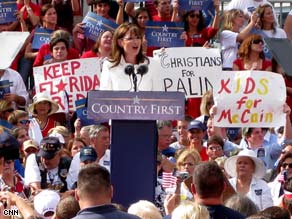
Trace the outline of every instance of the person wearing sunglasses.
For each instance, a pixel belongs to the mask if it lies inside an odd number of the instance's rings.
[[[264,54],[263,49],[264,42],[261,36],[257,34],[253,34],[249,36],[242,42],[242,43],[239,48],[238,53],[239,58],[234,61],[233,66],[233,70],[257,70],[268,71],[272,71],[272,62],[266,59]]]
[[[273,181],[269,183],[269,187],[271,188],[271,192],[273,199],[274,205],[278,205],[279,203],[279,199],[284,193],[284,185],[287,180],[292,177],[292,152],[290,152],[288,151],[282,155],[279,161],[277,166],[276,171],[277,176],[276,177]]]
[[[191,10],[184,14],[183,19],[184,24],[185,28],[185,32],[183,33],[182,37],[185,41],[185,45],[188,47],[199,47],[203,46],[218,33],[220,18],[219,12],[220,0],[213,0],[213,2],[215,10],[215,15],[213,21],[212,26],[208,27],[205,23],[203,14],[202,10]]]
[[[10,123],[15,127],[23,127],[27,129],[28,130],[30,122],[28,115],[28,112],[21,110],[15,110],[9,115],[8,120],[9,124]]]

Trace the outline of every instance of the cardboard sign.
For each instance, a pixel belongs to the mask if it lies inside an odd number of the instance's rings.
[[[82,22],[83,23],[85,23],[85,36],[94,41],[96,41],[100,34],[105,31],[108,30],[114,32],[114,31],[118,26],[118,25],[110,20],[107,19],[92,12],[88,12],[86,16],[84,18]]]
[[[0,32],[0,40],[1,44],[0,57],[1,62],[0,63],[0,69],[5,69],[9,67],[16,56],[22,47],[25,41],[29,35],[29,32],[18,32],[15,31],[11,32]]]
[[[180,39],[181,36],[184,30],[184,26],[183,23],[179,22],[158,22],[148,21],[146,25],[146,31],[145,33],[147,41],[147,46],[160,47],[179,47],[184,46],[184,40]]]
[[[88,94],[88,104],[87,108],[88,118],[91,119],[97,118],[104,119],[133,120],[169,120],[182,119],[184,115],[184,102],[185,104],[184,94],[180,92],[158,92],[142,91],[138,92],[118,91],[89,91]]]
[[[213,92],[215,103],[217,106],[217,112],[214,118],[214,125],[221,127],[270,127],[283,126],[285,123],[285,118],[286,116],[283,112],[283,108],[286,98],[286,87],[282,75],[275,73],[263,71],[235,71],[229,72],[223,71]]]
[[[52,98],[52,99],[58,103],[61,111],[64,111],[68,108],[73,111],[75,107],[75,101],[81,99],[86,98],[88,90],[95,90],[99,88],[100,83],[99,79],[100,73],[100,62],[98,58],[87,58],[85,59],[80,59],[70,60],[66,61],[42,66],[33,68],[34,77],[35,81],[36,93],[46,91]],[[66,95],[63,95],[65,91]]]
[[[200,97],[208,90],[212,89],[214,84],[220,75],[222,70],[222,63],[219,49],[211,49],[200,47],[182,47],[180,48],[167,48],[162,50],[158,50],[154,51],[154,58],[158,60],[160,63],[162,70],[160,70],[164,88],[165,91],[176,91],[185,93],[185,96],[189,98],[192,97]]]
[[[0,24],[4,24],[16,21],[16,17],[15,13],[17,12],[16,1],[6,0],[0,0]]]
[[[50,37],[53,31],[53,30],[48,29],[39,27],[40,28],[36,28],[35,31],[32,43],[32,49],[36,49],[38,50],[42,45],[50,42]]]

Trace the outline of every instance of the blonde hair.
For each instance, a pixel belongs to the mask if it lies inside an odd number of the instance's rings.
[[[26,117],[28,117],[28,112],[21,110],[16,110],[12,112],[9,116],[7,121],[13,125],[17,125],[19,118]]]
[[[48,135],[54,133],[58,133],[62,135],[64,137],[70,137],[71,135],[68,129],[64,126],[57,126],[55,127],[50,129],[48,133]]]
[[[196,165],[200,163],[201,162],[201,158],[197,150],[195,149],[186,149],[182,151],[179,155],[177,159],[176,165],[177,163],[177,168],[180,169],[180,165],[184,162],[186,158],[190,156],[191,157],[192,157],[195,162]]]
[[[230,10],[225,12],[224,15],[224,21],[223,30],[231,30],[232,32],[234,25],[234,19],[240,14],[244,15],[244,12],[242,10],[238,9],[232,9]]]
[[[143,219],[162,219],[162,217],[157,207],[152,203],[146,200],[141,200],[131,205],[128,209],[128,213],[141,217]]]
[[[175,208],[172,214],[172,218],[179,219],[209,219],[210,217],[209,213],[206,207],[201,205],[199,205],[191,201],[187,200],[183,202],[179,205],[179,206]]]

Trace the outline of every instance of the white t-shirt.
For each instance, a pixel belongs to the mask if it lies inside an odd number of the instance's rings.
[[[273,30],[262,30],[262,33],[263,31],[265,37],[274,38],[287,38],[287,35],[285,31],[281,28],[276,28],[276,29],[275,33]]]
[[[66,180],[68,189],[71,189],[78,178],[78,174],[80,170],[80,152],[76,153],[78,154],[75,154],[72,160],[69,170]],[[100,165],[104,167],[109,171],[110,171],[110,151],[108,148],[105,152],[104,156],[100,159],[99,164]]]
[[[234,60],[237,58],[237,53],[239,44],[238,44],[236,40],[238,33],[228,30],[223,30],[220,35],[220,40],[222,57],[223,61],[223,68],[232,68]]]

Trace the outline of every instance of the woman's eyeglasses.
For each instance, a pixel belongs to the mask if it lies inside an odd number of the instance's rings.
[[[256,39],[252,41],[252,44],[259,44],[259,43],[263,44],[263,40],[259,39]]]
[[[189,17],[192,18],[196,18],[194,17],[199,18],[200,18],[200,15],[198,14],[190,14]]]
[[[20,120],[19,123],[23,125],[27,125],[30,124],[30,120],[24,119],[25,120]]]
[[[285,170],[287,167],[292,168],[292,163],[283,163],[282,166]]]

